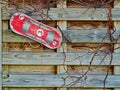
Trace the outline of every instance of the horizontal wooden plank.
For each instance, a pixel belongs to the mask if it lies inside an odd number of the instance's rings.
[[[19,64],[26,65],[64,65],[62,64],[67,65],[90,65],[91,58],[93,57],[93,54],[86,52],[82,53],[84,52],[74,53],[66,53],[64,56],[64,53],[47,53],[31,52],[3,52],[3,64],[7,64],[12,65],[10,64],[17,65],[21,65]],[[106,54],[102,53],[99,53],[99,54],[95,56],[93,61],[92,64],[93,65],[109,65],[110,60],[110,56],[108,54],[104,60],[101,59],[104,58]],[[120,59],[119,61],[120,53],[113,53],[113,58],[112,65],[120,65]]]
[[[59,75],[9,75],[9,77],[3,78],[3,87],[69,87],[71,86],[69,84],[78,79],[75,77],[80,77],[80,75],[72,75],[74,77],[72,77],[69,75],[65,75],[61,74]],[[103,83],[105,76],[106,75],[87,75],[84,77],[77,83],[73,86],[70,87],[81,87],[93,88],[98,87],[102,88],[104,87]],[[120,88],[120,75],[109,75],[106,82],[106,88]],[[65,76],[66,77],[67,77],[67,78],[65,82],[64,80]],[[68,78],[67,76],[69,76]],[[62,86],[63,85],[65,86]]]
[[[107,30],[63,30],[63,42],[65,42],[69,41],[74,43],[79,42],[91,42],[100,43],[105,42],[103,43],[108,42],[109,42],[109,36],[107,32]],[[27,39],[26,41],[25,38],[25,37],[19,35],[11,32],[10,30],[3,30],[3,42],[30,42],[28,41],[34,42],[32,41]],[[118,31],[117,29],[113,36],[114,38],[118,38],[120,33],[119,29]],[[120,42],[120,38],[118,40],[118,42]],[[103,39],[104,37],[104,41]]]
[[[96,20],[101,21],[106,21],[108,17],[108,10],[105,8],[89,8],[91,9],[85,8],[63,8],[65,9],[61,8],[50,8],[50,10],[48,12],[49,17],[50,17],[54,20],[87,20],[98,21]],[[10,19],[11,15],[10,13],[12,13],[16,12],[15,10],[11,8],[12,9],[5,10],[7,9],[3,9],[2,18],[3,20],[7,20]],[[115,10],[113,7],[112,12],[112,19],[114,20],[118,20],[116,21],[120,20],[120,10],[119,8],[115,8]],[[46,20],[50,20],[49,18],[43,15],[43,17],[42,19],[38,14],[42,13],[41,12],[36,14],[34,13],[28,15],[30,16],[37,20],[43,20],[43,18],[46,19]],[[43,10],[43,13],[46,14],[46,11],[48,10]],[[18,10],[21,11],[23,10]],[[25,12],[24,10],[23,12]]]

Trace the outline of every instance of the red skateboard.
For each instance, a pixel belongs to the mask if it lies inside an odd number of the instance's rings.
[[[18,12],[16,13],[11,17],[10,22],[10,26],[13,32],[17,33],[18,34],[22,35],[38,42],[46,46],[51,49],[54,49],[60,46],[62,40],[62,36],[60,32],[58,32],[58,30],[54,28],[49,26],[37,21],[26,15],[22,13]]]

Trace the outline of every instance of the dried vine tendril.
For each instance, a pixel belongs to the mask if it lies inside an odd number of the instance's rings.
[[[99,43],[95,51],[89,51],[85,54],[81,56],[77,55],[78,56],[71,60],[69,60],[69,62],[72,61],[77,60],[84,56],[89,55],[87,54],[92,55],[90,62],[90,63],[86,72],[82,73],[82,75],[76,76],[72,75],[67,71],[65,67],[64,68],[68,76],[64,78],[62,77],[64,84],[61,86],[73,86],[80,82],[81,82],[87,79],[87,75],[90,70],[91,72],[91,67],[96,56],[98,56],[102,59],[96,68],[104,61],[107,56],[110,56],[110,59],[109,64],[107,70],[107,74],[105,76],[103,83],[104,87],[103,89],[105,90],[106,82],[113,59],[113,53],[115,49],[119,49],[120,47],[114,49],[114,45],[118,40],[120,38],[120,34],[117,38],[112,37],[115,32],[116,31],[112,21],[112,6],[110,4],[115,1],[113,0],[68,0],[76,3],[80,5],[88,8],[87,11],[90,8],[95,8],[104,7],[106,10],[108,14],[107,27],[107,32],[104,37],[102,37],[101,43]],[[45,20],[44,17],[47,17],[47,20],[49,17],[49,20],[53,21],[51,17],[48,15],[48,11],[50,8],[50,7],[55,5],[58,4],[63,5],[59,3],[61,3],[65,1],[63,0],[23,0],[20,4],[19,2],[18,4],[19,0],[2,0],[1,2],[0,0],[0,4],[4,4],[7,10],[7,7],[14,7],[15,10],[18,11],[20,10],[30,15],[30,14],[37,13],[38,17],[39,15],[43,21]],[[106,37],[109,37],[109,43],[108,41],[109,46],[109,50],[107,51],[103,51],[101,50],[102,44],[105,41]],[[64,39],[68,42],[72,44],[73,44],[70,39],[66,37],[62,31],[59,26],[57,26],[60,31],[62,32],[63,36]],[[64,59],[63,65],[65,65],[65,62],[68,62],[66,59],[66,53],[64,52],[63,51]],[[43,9],[47,9],[47,13],[43,13]],[[67,83],[66,83],[69,78],[71,78],[71,82]],[[98,53],[102,52],[104,53],[103,57]],[[64,47],[63,50],[64,51]]]

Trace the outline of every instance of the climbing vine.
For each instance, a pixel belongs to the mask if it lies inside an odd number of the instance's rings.
[[[113,61],[113,54],[115,49],[119,49],[119,46],[118,48],[114,48],[114,44],[117,43],[117,42],[120,37],[120,35],[119,34],[117,38],[113,37],[113,35],[116,31],[116,29],[113,23],[112,16],[112,5],[111,3],[115,1],[113,0],[69,0],[81,6],[83,6],[87,8],[85,11],[85,12],[91,8],[94,8],[96,11],[96,8],[101,8],[101,7],[106,9],[107,15],[107,31],[104,37],[103,36],[100,44],[99,42],[95,50],[93,51],[87,50],[89,51],[85,54],[81,56],[78,55],[78,56],[71,60],[67,60],[66,57],[67,57],[65,51],[64,53],[63,51],[64,59],[63,65],[65,65],[65,62],[72,61],[77,60],[75,59],[80,59],[80,58],[85,56],[89,54],[90,55],[92,55],[89,66],[88,67],[87,71],[86,71],[78,76],[75,76],[69,73],[64,66],[64,68],[68,76],[64,78],[62,78],[64,82],[64,84],[60,87],[67,86],[73,86],[80,82],[85,82],[83,81],[87,79],[87,75],[92,68],[91,67],[94,60],[97,55],[98,58],[98,55],[101,59],[100,64],[99,62],[97,67],[96,65],[96,69],[103,61],[104,63],[105,58],[108,56],[110,57],[109,64],[107,67],[107,71],[103,82],[104,88],[104,90],[105,90],[106,83],[108,75],[109,75],[109,71],[111,67],[111,65]],[[7,11],[8,6],[14,8],[14,12],[9,11],[9,12],[11,15],[15,12],[20,11],[25,13],[29,15],[35,14],[33,15],[38,15],[43,21],[47,19],[43,17],[46,17],[52,21],[53,21],[51,17],[50,17],[48,13],[44,13],[43,12],[44,8],[45,10],[46,8],[47,12],[49,11],[51,7],[56,7],[56,4],[60,4],[62,7],[62,2],[63,4],[64,0],[21,0],[21,3],[20,0],[2,0],[0,3],[3,4],[4,4],[4,9],[5,7]],[[104,42],[107,37],[109,37],[109,43],[108,41],[109,47],[110,48],[106,51],[101,50],[101,48]],[[64,34],[59,26],[57,26],[59,30],[60,30],[63,35],[63,38],[67,41],[72,44],[75,44],[71,42],[68,37],[64,35]],[[71,82],[70,82],[66,84],[68,78],[71,78]],[[100,53],[104,53],[102,55],[102,57]],[[84,13],[82,14],[87,14],[85,13]],[[64,51],[64,47],[63,50]],[[81,63],[80,64],[81,66]]]

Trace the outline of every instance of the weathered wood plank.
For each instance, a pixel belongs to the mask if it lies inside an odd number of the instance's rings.
[[[1,14],[2,16],[1,9],[1,3],[0,6],[0,90],[2,90],[2,81],[1,83],[2,79],[2,19]]]
[[[31,40],[26,40],[26,38],[25,37],[14,33],[10,30],[4,30],[3,33],[3,42],[31,42],[29,41],[34,42]]]
[[[114,74],[116,75],[120,75],[120,66],[114,66]]]
[[[12,75],[10,74],[8,78],[3,79],[3,87],[61,87],[65,84],[65,86],[62,87],[64,87],[69,87],[71,86],[67,84],[69,84],[75,80],[77,80],[77,78],[72,78],[70,75],[65,82],[64,84],[64,79],[62,79],[66,77],[69,75],[61,75],[63,74],[57,75]],[[80,83],[76,83],[75,86],[72,87],[88,87],[86,88],[100,87],[100,88],[104,87],[103,83],[105,75],[87,75],[87,78],[86,79],[82,78],[81,81],[82,79],[82,85],[80,81],[78,82]],[[109,76],[106,82],[106,88],[111,88],[120,87],[120,79],[119,81],[120,75],[109,75]],[[80,77],[80,75],[71,75],[75,77]]]
[[[3,65],[3,73],[2,78],[7,78],[8,76],[6,75],[9,75],[9,65]],[[3,90],[10,90],[8,89],[10,88],[7,87],[3,88]]]
[[[91,9],[85,8],[63,8],[65,9],[61,8],[50,8],[49,12],[48,10],[48,15],[54,20],[85,20],[89,21],[87,20],[95,21],[99,20],[100,21],[106,21],[108,17],[107,15],[108,11],[106,9],[102,8],[89,8]],[[17,12],[13,10],[15,9],[10,8],[12,9],[8,9],[7,11],[3,9],[2,19],[5,20],[6,20],[10,19],[11,15],[7,12]],[[120,20],[120,9],[118,8],[113,9],[115,8],[112,9],[113,20],[118,20],[116,21]],[[35,16],[35,12],[34,14],[28,14],[35,19],[39,20],[43,20],[38,16]],[[46,14],[46,9],[45,12]],[[45,16],[44,18],[46,18]],[[44,10],[43,11],[44,13]]]
[[[84,52],[74,53],[66,53],[66,60],[64,54],[65,53],[46,53],[32,52],[34,53],[30,52],[3,52],[3,64],[7,64],[12,65],[10,64],[17,65],[21,64],[26,65],[80,65],[82,64],[83,65],[90,65],[91,58],[93,57],[93,54],[87,52],[83,53]],[[100,53],[94,57],[94,61],[93,59],[92,65],[99,65],[101,62],[101,65],[109,65],[110,58],[109,54],[102,62],[102,58],[106,55],[104,53]],[[113,60],[112,65],[120,65],[120,59],[119,61],[120,53],[113,53]],[[80,64],[80,61],[82,63]],[[65,62],[64,60],[65,58]]]
[[[118,66],[114,66],[114,74],[116,75],[120,75],[120,65]],[[114,8],[120,8],[120,1],[119,0],[115,0],[114,3]],[[119,32],[120,30],[120,22],[116,22],[118,21],[114,22],[114,25]],[[120,49],[119,49],[114,52],[116,52],[120,53]],[[120,90],[120,88],[114,88],[114,90]],[[117,48],[117,45],[114,45],[114,48]],[[118,58],[118,60],[119,60],[119,59]]]
[[[31,88],[27,87],[28,88],[21,87],[17,88],[15,87],[11,87],[7,89],[5,88],[2,89],[5,90],[56,90],[56,88],[44,88],[46,87],[41,88],[37,87],[39,88],[29,87]],[[109,90],[111,89],[106,89]]]
[[[7,20],[3,20],[2,23],[2,28],[3,32],[4,30],[8,30],[9,26],[9,21]]]
[[[58,25],[60,29],[65,30],[67,29],[67,21],[65,20],[61,21],[60,19],[58,22],[57,20],[57,25]],[[67,48],[66,43],[62,43],[62,45],[58,48],[57,49],[57,53],[62,52],[60,53],[67,52]],[[57,74],[65,73],[67,69],[67,66],[63,66],[65,65],[61,66],[57,66]],[[57,5],[57,8],[67,8],[67,0],[66,0],[62,3],[58,3]],[[64,88],[60,89],[59,87],[58,90],[63,90],[61,89],[66,90],[68,89],[66,88],[62,89]],[[63,51],[63,49],[64,49],[64,50]],[[66,70],[65,71],[65,69],[66,69]]]
[[[100,43],[98,42],[103,43],[100,41],[102,41],[105,36],[106,36],[106,37],[103,42],[106,43],[104,42],[109,42],[109,37],[107,33],[107,30],[63,30],[63,33],[65,37],[63,37],[63,42],[67,42],[68,39],[68,42],[69,41],[74,43],[79,42],[93,42]],[[25,37],[19,35],[11,32],[12,31],[4,30],[3,33],[3,42],[30,42],[28,41],[34,42],[31,40],[25,40]],[[118,38],[120,33],[120,31],[117,31],[116,29],[116,31],[113,35],[114,38]],[[120,39],[117,41],[120,42]],[[65,39],[67,39],[66,41]]]
[[[8,71],[10,72],[6,73],[4,73],[8,75],[9,74],[55,74],[56,72],[56,66],[50,65],[9,65]],[[5,70],[6,69],[5,64],[3,68]],[[7,71],[6,70],[6,72],[7,72]]]
[[[59,29],[66,30],[67,28],[67,21],[65,20],[61,21],[60,19],[58,22],[57,20],[57,25],[61,28]],[[65,73],[67,69],[67,66],[63,65],[58,65],[57,68],[57,74]],[[58,48],[57,49],[58,54],[60,52],[67,52],[67,47],[66,43],[62,43],[62,45]],[[57,5],[57,8],[67,8],[67,0],[66,0],[62,3],[58,3]],[[57,90],[67,90],[67,88],[57,88]],[[64,51],[63,49],[64,47]]]
[[[118,66],[114,66],[114,75],[120,75],[120,65]],[[120,90],[120,88],[114,88],[114,90]]]

